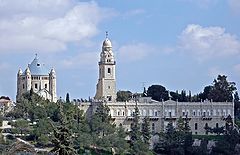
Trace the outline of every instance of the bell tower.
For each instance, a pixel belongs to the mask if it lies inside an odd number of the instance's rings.
[[[95,99],[98,100],[110,102],[115,102],[116,100],[116,88],[115,69],[115,64],[116,64],[114,56],[112,49],[112,45],[110,40],[108,38],[108,34],[106,31],[106,38],[103,42],[102,49],[102,51],[100,55],[99,68],[99,77],[97,85]]]

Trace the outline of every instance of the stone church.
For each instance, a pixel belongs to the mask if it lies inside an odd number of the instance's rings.
[[[29,92],[31,89],[36,93],[41,96],[53,102],[57,102],[56,87],[56,73],[54,69],[48,70],[44,64],[40,61],[37,55],[36,56],[33,60],[27,67],[24,72],[20,69],[18,70],[17,77],[17,92],[16,101],[19,101],[23,93]]]
[[[199,135],[207,134],[204,128],[207,126],[210,127],[218,127],[225,126],[225,120],[229,114],[234,120],[234,102],[213,102],[209,101],[197,102],[180,102],[171,100],[171,98],[167,101],[163,101],[161,102],[153,100],[149,97],[140,97],[134,98],[127,102],[116,102],[116,85],[115,66],[116,64],[113,51],[112,50],[112,44],[109,38],[107,36],[102,45],[102,50],[100,54],[99,69],[99,77],[98,82],[96,88],[96,94],[92,102],[81,102],[77,103],[80,109],[84,110],[87,115],[92,115],[98,105],[102,103],[107,105],[110,109],[110,113],[115,122],[116,125],[122,125],[126,130],[130,130],[131,122],[132,124],[134,109],[137,105],[140,112],[140,120],[142,121],[144,117],[148,116],[150,119],[150,128],[153,133],[164,131],[167,125],[170,120],[176,125],[177,119],[181,117],[189,120],[189,124],[191,128],[193,134],[201,134]]]

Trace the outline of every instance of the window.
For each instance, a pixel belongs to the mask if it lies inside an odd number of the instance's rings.
[[[185,112],[182,112],[182,115],[185,116]]]
[[[196,122],[195,124],[195,130],[199,129],[198,128],[198,124]]]
[[[193,114],[193,116],[196,116],[196,111],[194,109]]]
[[[110,101],[112,100],[112,96],[107,96],[109,102]]]
[[[206,123],[205,126],[205,128],[206,131],[205,134],[208,135],[208,130],[206,130],[208,128],[208,123]]]
[[[146,111],[147,110],[143,110],[143,116],[147,116]]]
[[[117,115],[120,116],[120,112],[118,110]]]
[[[156,110],[154,113],[155,116],[158,116],[158,114]]]
[[[169,113],[169,117],[172,117],[171,110]]]
[[[111,69],[109,67],[108,69],[108,73],[110,74],[111,73]]]
[[[124,117],[125,114],[123,110],[122,114]]]
[[[23,83],[23,89],[25,89],[25,85]]]
[[[35,82],[35,90],[36,88],[37,90],[38,86]]]
[[[220,127],[219,126],[217,122],[216,124],[216,128]]]
[[[150,108],[149,112],[149,116],[153,116],[153,112]]]
[[[47,84],[45,84],[45,89],[47,89]]]
[[[155,132],[155,125],[156,124],[152,123],[152,132]]]
[[[108,90],[109,89],[112,87],[108,86]]]

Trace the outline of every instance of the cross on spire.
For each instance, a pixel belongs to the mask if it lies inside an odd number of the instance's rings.
[[[108,38],[108,31],[106,31],[106,38]]]

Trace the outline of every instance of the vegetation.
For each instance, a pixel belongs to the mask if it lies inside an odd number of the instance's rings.
[[[14,142],[15,137],[19,137],[24,140],[29,141],[37,147],[50,147],[53,153],[66,155],[79,154],[136,154],[140,155],[159,154],[175,154],[179,155],[204,154],[239,154],[237,148],[240,140],[239,135],[230,117],[226,121],[226,126],[213,128],[206,127],[207,132],[215,133],[216,136],[206,135],[208,136],[193,136],[189,126],[189,119],[180,117],[177,121],[176,126],[174,126],[171,118],[164,132],[160,133],[151,132],[150,127],[150,121],[149,117],[145,117],[142,122],[140,121],[139,110],[136,103],[134,112],[131,118],[132,120],[130,131],[125,131],[122,125],[116,126],[109,112],[109,108],[103,104],[99,104],[95,112],[92,116],[87,118],[83,112],[75,105],[71,104],[68,92],[66,96],[66,103],[60,100],[56,103],[53,103],[40,97],[31,90],[29,93],[24,94],[14,110],[7,114],[6,117],[10,117],[15,120],[9,123],[13,126],[12,135],[5,142],[0,136],[0,153],[4,154],[9,146]],[[233,101],[233,93],[234,97],[236,120],[236,124],[240,124],[240,104],[239,97],[233,82],[228,82],[226,76],[219,75],[217,79],[214,80],[213,85],[206,86],[203,92],[193,96],[189,90],[188,94],[184,89],[180,93],[168,91],[164,86],[158,85],[151,85],[148,89],[144,89],[143,96],[148,96],[159,101],[168,100],[171,96],[172,100],[185,101],[198,101],[206,99],[216,101]],[[117,97],[117,101],[129,101],[133,94],[129,91],[119,91]],[[149,149],[150,140],[153,134],[159,135],[159,141],[154,145],[153,150]],[[214,140],[216,144],[211,151],[206,148],[209,140]],[[193,138],[201,139],[201,146],[193,146]]]
[[[117,94],[117,101],[122,102],[129,101],[131,99],[132,95],[133,94],[129,91],[118,91]]]

